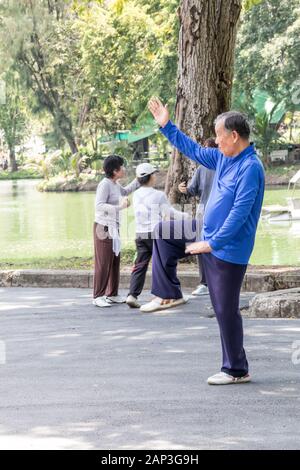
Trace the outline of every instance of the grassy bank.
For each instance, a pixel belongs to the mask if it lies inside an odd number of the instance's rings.
[[[100,180],[103,176],[95,172],[90,173],[82,173],[77,177],[73,172],[67,175],[61,174],[52,177],[48,180],[44,180],[38,185],[38,189],[43,192],[62,192],[91,191],[95,191]],[[292,164],[294,165],[276,166],[266,169],[266,186],[287,185],[290,180],[300,168],[300,164]],[[167,170],[161,168],[156,187],[163,190],[167,176]],[[128,176],[128,180],[134,177],[134,173]]]
[[[40,174],[33,170],[27,169],[22,169],[16,172],[4,171],[0,171],[0,181],[11,180],[34,179],[42,179],[41,183],[37,186],[40,191],[53,192],[63,192],[68,191],[72,192],[81,191],[95,191],[102,176],[95,172],[87,173],[83,173],[77,176],[73,173],[68,175],[62,175],[62,174],[52,177],[48,180],[44,179]],[[266,169],[266,182],[267,186],[280,185],[287,185],[292,176],[300,169],[300,163],[288,166],[279,166]],[[162,169],[159,174],[157,186],[158,189],[163,189],[166,177],[167,177],[167,170]]]
[[[14,260],[12,259],[4,260],[0,260],[0,270],[7,270],[30,269],[56,269],[67,270],[71,269],[80,270],[89,270],[93,269],[93,257],[72,257],[68,258],[62,257],[57,258],[38,258]],[[134,262],[135,252],[133,249],[124,249],[122,255],[121,262],[123,266],[130,265]]]
[[[70,258],[49,258],[37,259],[39,258],[28,260],[29,259],[19,260],[10,260],[0,261],[0,270],[39,269],[59,269],[66,270],[70,269],[81,270],[88,270],[92,269],[93,263],[92,258],[87,258],[74,257]]]
[[[45,258],[41,259],[37,258],[16,260],[0,260],[0,270],[46,269],[71,270],[93,270],[93,257],[75,257],[67,258],[61,257],[59,258]],[[124,268],[132,266],[135,258],[135,250],[132,248],[127,248],[122,251],[121,258],[121,266]],[[196,264],[196,256],[183,261],[185,264]]]
[[[43,180],[38,186],[38,190],[42,192],[62,192],[91,191],[95,191],[102,177],[102,175],[95,172],[89,173],[82,173],[77,177],[75,173],[65,174],[60,174],[52,177],[48,180]]]
[[[7,180],[12,180],[31,179],[40,179],[43,177],[42,176],[34,171],[30,170],[20,170],[15,172],[5,171],[0,171],[0,181]]]

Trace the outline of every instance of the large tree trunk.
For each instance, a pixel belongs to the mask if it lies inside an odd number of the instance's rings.
[[[61,131],[66,140],[68,144],[72,154],[76,154],[78,151],[78,146],[76,142],[76,140],[72,131],[69,131],[64,128],[60,130]]]
[[[9,160],[11,172],[14,172],[18,170],[15,154],[15,150],[14,148],[10,148],[9,153]]]
[[[176,123],[180,129],[198,142],[214,135],[214,120],[219,113],[229,110],[230,106],[233,72],[234,52],[238,19],[241,11],[241,0],[181,0],[179,11],[180,24],[177,96],[175,112]],[[172,203],[179,203],[182,197],[178,191],[178,184],[190,178],[195,168],[191,163],[176,150],[174,150],[171,164],[169,168],[166,184],[166,191]]]

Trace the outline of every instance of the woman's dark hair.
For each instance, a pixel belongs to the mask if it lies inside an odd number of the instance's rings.
[[[142,177],[138,177],[137,180],[140,184],[142,186],[148,184],[149,181],[152,175],[153,174],[150,174]]]
[[[250,126],[247,117],[243,114],[239,112],[235,111],[231,111],[220,114],[215,120],[215,124],[221,120],[224,121],[224,127],[229,131],[235,131],[239,134],[241,138],[245,139],[249,139],[250,133]]]
[[[109,156],[105,158],[103,165],[103,169],[107,178],[113,178],[115,169],[117,171],[118,171],[124,163],[124,159],[121,157],[117,155],[109,155]]]
[[[209,138],[208,138],[204,141],[204,145],[205,147],[218,148],[218,144],[216,143],[215,138],[211,137]]]

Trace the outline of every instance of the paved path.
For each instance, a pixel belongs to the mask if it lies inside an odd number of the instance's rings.
[[[300,320],[261,320],[245,319],[246,346],[254,382],[240,386],[210,387],[205,382],[207,376],[218,371],[220,362],[220,347],[216,319],[211,317],[208,299],[194,299],[181,308],[154,314],[142,314],[123,305],[108,309],[97,309],[90,304],[90,291],[69,289],[0,289],[0,350],[6,350],[6,362],[0,366],[0,448],[116,449],[279,449],[300,448],[300,365],[292,363],[293,343],[300,340]],[[243,303],[252,296],[243,294]]]

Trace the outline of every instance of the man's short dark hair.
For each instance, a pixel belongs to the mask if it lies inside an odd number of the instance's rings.
[[[147,184],[148,184],[149,181],[151,177],[151,173],[150,175],[147,175],[142,177],[138,177],[137,179],[141,186],[143,186]]]
[[[121,157],[117,155],[109,155],[109,156],[105,158],[103,165],[103,169],[107,178],[112,178],[114,175],[114,171],[119,171],[121,167],[124,163],[124,159]]]
[[[246,116],[242,113],[235,111],[231,111],[220,114],[215,120],[215,124],[220,121],[224,121],[224,127],[229,131],[236,131],[242,139],[249,139],[250,134],[251,130],[250,129],[250,125]]]

